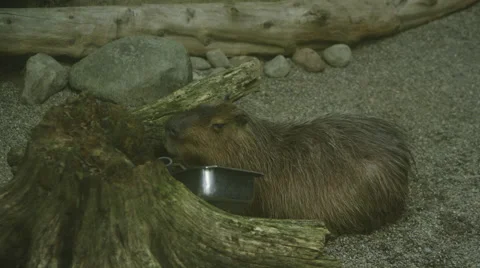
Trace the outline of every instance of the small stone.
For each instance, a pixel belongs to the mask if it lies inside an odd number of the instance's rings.
[[[191,56],[190,59],[192,64],[192,68],[195,70],[206,70],[211,68],[212,67],[210,63],[206,60],[200,57],[195,57]]]
[[[227,68],[230,67],[230,62],[225,54],[219,49],[213,49],[215,50],[211,50],[206,53],[206,57],[211,64],[215,67],[223,67]]]
[[[326,66],[325,63],[322,58],[317,52],[310,48],[301,48],[303,49],[298,49],[294,54],[292,58],[293,62],[300,66],[307,71],[312,72],[323,72]]]
[[[281,77],[285,77],[290,71],[290,65],[287,60],[283,55],[279,55],[277,56],[271,60],[265,63],[264,67],[264,71],[267,76],[277,78]]]
[[[68,82],[68,68],[66,68],[59,63],[52,57],[46,54],[39,53],[27,59],[25,79],[25,86],[21,96],[22,102],[28,104],[40,104],[46,101],[51,96],[63,90]]]
[[[352,52],[348,45],[342,44],[338,44],[331,46],[323,51],[323,58],[327,63],[333,67],[343,67],[347,66],[351,59]]]
[[[193,81],[196,81],[204,78],[206,76],[202,74],[195,71],[193,71],[192,78]]]

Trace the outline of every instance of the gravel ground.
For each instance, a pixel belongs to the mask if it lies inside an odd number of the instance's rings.
[[[265,79],[259,92],[240,101],[241,105],[251,112],[273,120],[306,119],[330,112],[350,112],[377,115],[397,122],[409,131],[414,144],[418,173],[412,180],[410,201],[407,215],[398,223],[368,236],[358,235],[341,237],[331,242],[328,247],[329,253],[343,261],[345,267],[480,267],[480,132],[480,4],[471,8],[387,39],[367,44],[354,50],[353,61],[346,69],[328,69],[322,74],[311,74],[296,68],[284,79]],[[44,112],[51,106],[62,102],[71,92],[65,91],[58,94],[42,105],[32,107],[21,105],[18,99],[22,87],[21,74],[3,74],[0,79],[0,183],[9,180],[12,175],[6,163],[6,155],[10,147],[18,144],[25,145],[29,129],[39,122]]]

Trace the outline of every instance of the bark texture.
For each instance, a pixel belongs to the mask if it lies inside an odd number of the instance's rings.
[[[307,47],[320,49],[335,43],[344,43],[353,45],[365,39],[390,35],[431,21],[474,4],[479,0],[380,0],[362,1],[288,0],[273,2],[202,3],[166,4],[158,4],[134,6],[89,6],[83,7],[0,9],[0,53],[13,55],[42,52],[51,55],[65,55],[73,57],[82,57],[111,41],[129,35],[147,34],[166,37],[179,41],[194,55],[204,55],[208,50],[221,48],[228,56],[254,54],[260,55],[293,54],[297,48]]]

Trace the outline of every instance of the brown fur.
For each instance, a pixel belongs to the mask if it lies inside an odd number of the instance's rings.
[[[308,219],[322,219],[333,233],[368,233],[400,218],[404,210],[408,191],[408,179],[413,163],[413,159],[402,132],[393,124],[380,119],[353,115],[327,115],[308,122],[296,123],[274,123],[248,115],[230,102],[214,105],[203,104],[189,111],[172,116],[166,125],[166,148],[172,154],[177,156],[189,165],[217,165],[263,172],[265,177],[257,180],[255,198],[250,215],[273,218]]]

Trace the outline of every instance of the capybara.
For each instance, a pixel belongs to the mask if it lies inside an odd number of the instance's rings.
[[[378,118],[356,115],[329,114],[310,121],[293,123],[276,123],[250,115],[232,103],[227,101],[215,104],[202,104],[188,111],[174,115],[166,122],[166,150],[188,165],[214,165],[251,170],[264,173],[264,177],[256,180],[255,196],[249,215],[268,218],[299,219],[318,219],[324,221],[328,229],[334,234],[361,233],[369,233],[399,219],[404,212],[409,191],[408,183],[414,162],[409,145],[402,130],[394,124]]]

